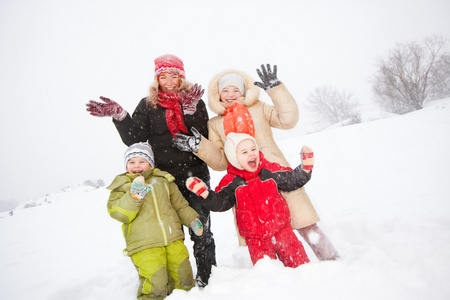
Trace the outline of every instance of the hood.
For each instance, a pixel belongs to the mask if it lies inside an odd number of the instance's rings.
[[[232,73],[239,75],[244,78],[245,82],[245,96],[236,100],[243,103],[245,107],[249,107],[253,105],[259,98],[260,91],[259,87],[254,85],[255,80],[249,75],[243,72],[232,69],[228,69],[221,72],[215,75],[211,80],[208,87],[208,105],[211,110],[219,115],[223,114],[226,108],[220,100],[219,81],[221,77],[227,74]]]

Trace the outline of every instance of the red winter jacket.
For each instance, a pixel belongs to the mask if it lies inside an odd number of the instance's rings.
[[[290,223],[290,214],[288,206],[280,191],[291,191],[300,188],[310,180],[311,174],[303,171],[300,166],[292,170],[275,163],[268,162],[260,151],[260,163],[257,171],[252,173],[238,169],[229,164],[227,173],[221,181],[215,192],[210,191],[209,195],[202,203],[204,206],[212,211],[225,211],[236,205],[236,219],[238,228],[240,233],[243,237],[264,239],[272,237],[281,229]]]

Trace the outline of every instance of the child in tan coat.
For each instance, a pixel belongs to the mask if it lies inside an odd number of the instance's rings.
[[[214,76],[209,84],[208,93],[209,108],[219,115],[208,120],[209,137],[207,139],[196,132],[195,128],[191,129],[195,136],[178,135],[174,142],[176,144],[195,145],[189,149],[204,161],[213,169],[219,171],[226,170],[228,163],[223,149],[227,134],[231,132],[239,132],[239,126],[232,126],[233,120],[241,119],[233,115],[237,107],[236,102],[241,103],[249,112],[254,128],[254,136],[260,150],[268,161],[277,163],[286,167],[290,166],[283,154],[274,141],[272,127],[279,129],[293,129],[297,123],[299,117],[298,108],[296,102],[286,87],[277,77],[277,66],[272,71],[270,65],[262,65],[261,70],[257,70],[262,82],[256,82],[246,73],[235,70],[225,70]],[[331,242],[316,224],[320,219],[303,187],[294,191],[284,194],[290,209],[292,227],[297,230],[304,239],[308,243],[319,260],[332,260],[340,257]],[[259,99],[260,88],[264,89],[271,98],[273,105],[267,104]],[[242,238],[239,244],[243,244]]]

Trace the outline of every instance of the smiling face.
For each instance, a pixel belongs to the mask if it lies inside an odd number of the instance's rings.
[[[180,76],[178,74],[162,73],[161,73],[158,78],[158,82],[161,90],[165,92],[171,93],[176,92],[180,86],[182,81],[181,80]]]
[[[234,101],[241,97],[242,97],[242,93],[240,91],[236,86],[230,85],[223,88],[220,94],[220,99],[223,103],[227,104],[227,106],[231,105]]]
[[[236,157],[241,167],[245,170],[249,172],[255,172],[258,168],[260,160],[259,155],[259,151],[254,142],[250,139],[246,139],[239,143],[236,149]]]
[[[145,158],[136,156],[131,158],[127,161],[126,169],[127,173],[134,174],[140,174],[152,168],[150,164]]]

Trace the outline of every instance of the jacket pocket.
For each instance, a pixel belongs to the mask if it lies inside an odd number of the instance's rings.
[[[259,234],[258,229],[260,226],[260,221],[255,219],[254,215],[252,212],[245,210],[236,210],[236,220],[239,231],[242,236],[247,237],[251,237]]]

